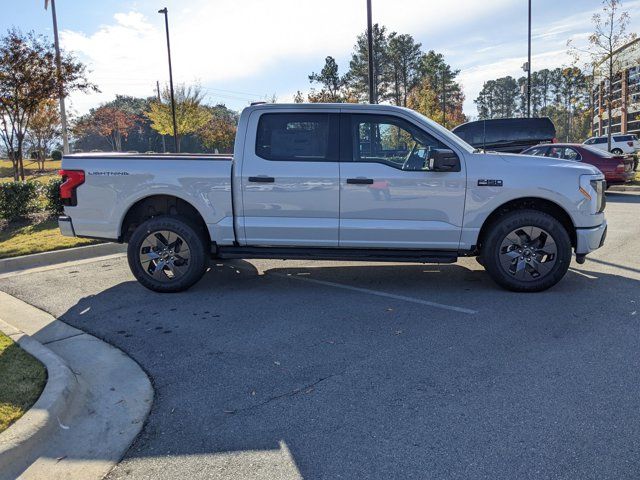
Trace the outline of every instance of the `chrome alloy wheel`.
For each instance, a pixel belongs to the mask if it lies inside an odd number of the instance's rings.
[[[555,240],[547,231],[538,227],[526,226],[517,229],[508,234],[501,243],[499,258],[502,268],[510,275],[522,281],[534,281],[546,276],[553,268],[557,261],[557,248]]]
[[[157,280],[162,281],[169,281],[177,279],[181,277],[187,272],[191,255],[188,243],[182,237],[175,233],[167,230],[153,232],[146,237],[142,243],[140,250],[139,260],[145,272]]]

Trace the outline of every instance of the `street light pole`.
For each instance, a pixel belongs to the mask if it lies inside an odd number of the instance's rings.
[[[174,90],[172,74],[171,54],[170,47],[169,31],[168,22],[168,10],[166,7],[158,11],[158,13],[164,14],[165,20],[166,35],[168,56],[170,86],[171,105],[172,111],[173,128],[173,132],[175,152],[179,153],[178,133],[177,129],[176,114],[175,105]]]
[[[531,0],[528,0],[528,45],[527,82],[527,115],[529,119],[531,116]]]
[[[371,6],[371,0],[367,0],[367,26],[368,48],[368,65],[369,87],[369,104],[376,104],[376,96],[374,77],[375,76],[373,54],[374,56],[373,47],[372,15]]]
[[[67,122],[64,95],[64,88],[62,81],[61,61],[59,43],[58,34],[57,17],[56,13],[55,0],[50,0],[51,2],[54,35],[55,57],[59,87],[59,103],[61,123],[63,146],[63,154],[69,154],[69,147],[67,129]],[[45,0],[45,10],[47,7],[49,1]]]

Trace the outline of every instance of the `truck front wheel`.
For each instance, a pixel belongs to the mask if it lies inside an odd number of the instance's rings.
[[[548,214],[534,210],[520,210],[506,214],[491,226],[482,248],[481,253],[485,269],[496,283],[509,290],[521,292],[534,292],[546,290],[560,281],[567,272],[571,259],[571,242],[567,232],[561,223]]]
[[[128,262],[132,272],[139,282],[148,289],[159,292],[179,292],[187,289],[199,280],[205,272],[207,266],[205,242],[203,232],[197,227],[187,220],[179,217],[160,216],[148,220],[138,226],[131,236],[128,246]]]

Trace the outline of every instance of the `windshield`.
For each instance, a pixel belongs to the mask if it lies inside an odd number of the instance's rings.
[[[416,111],[409,109],[405,109],[413,115],[417,117],[423,122],[428,124],[431,128],[435,130],[441,134],[448,140],[452,141],[458,146],[470,153],[475,153],[479,151],[459,137],[446,128],[436,122]]]
[[[588,145],[584,145],[583,143],[582,148],[583,148],[588,151],[597,155],[598,156],[605,158],[613,158],[617,155],[614,155],[604,150]]]

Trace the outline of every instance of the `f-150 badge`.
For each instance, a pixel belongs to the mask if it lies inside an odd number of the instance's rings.
[[[500,187],[504,186],[503,185],[503,180],[491,179],[479,179],[477,183],[478,186]]]

